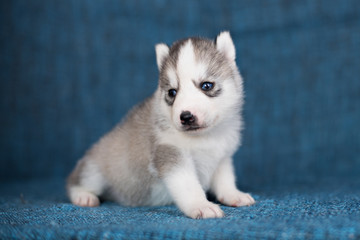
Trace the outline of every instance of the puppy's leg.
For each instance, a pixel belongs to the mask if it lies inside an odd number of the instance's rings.
[[[156,151],[154,162],[155,167],[158,171],[175,203],[185,215],[194,219],[205,218],[217,218],[225,216],[223,212],[218,205],[215,204],[208,201],[199,181],[196,174],[195,168],[191,159],[185,156],[173,146],[161,145]]]
[[[96,165],[90,162],[83,159],[78,164],[68,179],[67,190],[70,199],[72,203],[79,206],[88,207],[97,207],[100,203],[98,196],[103,192],[105,184],[105,180],[101,173]]]
[[[235,178],[234,171],[231,158],[222,160],[218,168],[214,174],[212,181],[211,189],[214,193],[219,201],[225,205],[234,207],[247,206],[254,205],[255,201],[250,194],[239,191],[236,186],[235,182]]]
[[[177,166],[163,178],[166,186],[168,189],[176,204],[184,214],[190,217],[195,219],[206,218],[219,218],[224,216],[223,212],[218,205],[215,204],[208,201],[204,192],[197,178],[193,167],[187,166]]]

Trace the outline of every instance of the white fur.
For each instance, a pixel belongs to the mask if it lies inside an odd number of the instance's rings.
[[[84,170],[80,177],[80,182],[79,186],[72,186],[69,190],[69,196],[71,200],[75,205],[84,206],[99,206],[100,202],[97,196],[102,194],[106,184],[106,181],[96,164],[89,161],[85,166]]]
[[[169,192],[166,188],[165,183],[162,181],[158,181],[154,184],[153,184],[150,198],[147,204],[147,205],[154,206],[163,205],[167,205],[173,203],[173,199]]]
[[[223,203],[227,205],[236,207],[252,205],[255,201],[249,194],[241,192],[236,188],[234,170],[232,164],[232,159],[228,158],[223,160],[219,165],[214,175],[213,174],[212,189],[219,200]]]
[[[69,191],[69,196],[71,201],[76,205],[81,206],[85,206],[94,207],[99,205],[100,203],[99,199],[96,194],[93,193],[87,189],[80,187],[73,186]]]
[[[177,72],[181,83],[181,88],[178,92],[176,98],[177,98],[172,108],[172,118],[177,129],[181,129],[182,125],[179,117],[181,113],[185,111],[189,111],[197,117],[199,122],[199,125],[204,126],[213,125],[213,123],[218,116],[212,116],[209,114],[213,109],[215,107],[206,95],[200,93],[198,88],[193,83],[199,84],[205,74],[207,68],[205,64],[201,62],[196,61],[193,46],[190,40],[188,40],[180,51],[177,68]]]
[[[162,66],[164,59],[168,54],[169,53],[169,49],[167,45],[160,43],[162,44],[158,44],[155,46],[156,52],[156,57],[158,69],[160,70]]]
[[[192,218],[206,218],[221,217],[224,215],[220,207],[208,201],[205,194],[203,189],[199,182],[193,161],[192,162],[191,156],[187,156],[183,164],[177,167],[172,171],[165,177],[164,181],[170,193],[180,209],[188,216]]]
[[[183,149],[183,152],[188,153],[188,157],[196,170],[197,179],[204,190],[209,190],[211,185],[212,177],[224,156],[229,158],[236,149],[239,141],[239,136],[233,133],[232,129],[229,127],[221,127],[212,131],[203,136],[189,136],[184,133],[172,130],[158,135],[159,139],[159,144],[164,144],[171,142],[173,145]],[[234,177],[229,176],[231,181]]]
[[[101,195],[102,194],[106,184],[106,180],[105,179],[101,173],[98,166],[94,163],[90,162],[89,161],[87,165],[86,165],[81,177],[81,184],[84,188],[97,195]]]
[[[188,40],[181,49],[178,57],[177,70],[178,75],[181,80],[181,82],[188,82],[193,79],[197,79],[202,77],[206,71],[206,66],[196,61],[195,56],[194,49],[191,41],[189,40]]]

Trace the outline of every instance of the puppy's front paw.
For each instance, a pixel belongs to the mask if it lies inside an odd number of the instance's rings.
[[[203,203],[198,205],[194,207],[192,207],[187,211],[184,213],[188,216],[194,219],[214,218],[219,218],[224,217],[224,213],[219,206],[213,203],[209,202],[205,202]]]
[[[255,201],[251,195],[247,193],[244,193],[238,190],[231,192],[229,192],[225,194],[219,198],[219,201],[225,205],[234,207],[249,206],[255,204]]]

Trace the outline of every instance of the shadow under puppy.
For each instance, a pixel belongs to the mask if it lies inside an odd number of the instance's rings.
[[[218,205],[207,200],[205,192],[210,190],[222,204],[235,207],[251,205],[256,202],[249,194],[239,191],[236,187],[232,156],[240,145],[242,124],[241,112],[243,103],[243,83],[235,62],[235,48],[229,32],[223,32],[213,41],[201,38],[189,38],[175,42],[170,48],[164,44],[156,44],[156,54],[159,73],[159,86],[153,95],[130,111],[125,119],[96,143],[78,163],[68,179],[67,189],[71,202],[76,205],[93,207],[100,205],[99,197],[117,202],[126,206],[151,206],[175,203],[184,214],[192,218],[208,218],[223,217],[224,213]]]

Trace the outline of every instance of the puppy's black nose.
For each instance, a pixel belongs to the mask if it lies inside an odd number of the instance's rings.
[[[192,125],[195,121],[196,120],[194,115],[189,112],[190,111],[185,111],[183,112],[182,112],[180,116],[181,124],[184,125]]]

